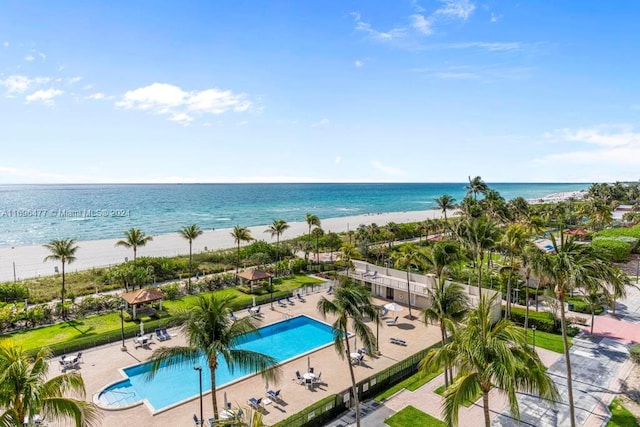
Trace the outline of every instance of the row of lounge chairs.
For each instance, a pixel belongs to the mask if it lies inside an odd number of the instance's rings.
[[[166,328],[156,328],[155,331],[156,336],[159,341],[163,341],[166,340],[171,339],[171,335],[168,333]]]
[[[405,346],[407,345],[406,341],[404,340],[392,337],[388,339],[390,340],[389,341],[394,344]]]

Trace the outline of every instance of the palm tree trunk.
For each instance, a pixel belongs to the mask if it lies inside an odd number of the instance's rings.
[[[352,393],[353,395],[356,414],[356,426],[360,427],[360,413],[359,408],[360,410],[359,400],[357,390],[355,377],[350,357],[351,352],[349,342],[349,338],[345,330],[345,335],[347,338],[345,339],[347,356],[346,358],[348,363],[349,369],[352,385]]]
[[[133,251],[134,257],[133,256],[134,267],[136,263],[137,253],[137,247],[135,246],[133,246]]]
[[[481,283],[482,275],[482,262],[483,254],[481,251],[479,254],[480,261],[477,263],[478,269],[478,290],[479,294],[478,295],[480,299],[482,296],[482,281]]]
[[[64,301],[65,303],[65,262],[62,262],[62,279],[61,298],[62,302],[61,311],[63,320],[66,320],[66,315],[65,306]]]
[[[189,275],[187,289],[187,293],[191,295],[191,278],[193,274],[192,273],[192,242],[190,239],[189,244]]]
[[[216,393],[215,376],[216,365],[209,364],[209,368],[211,373],[211,392],[212,402],[214,417],[217,421],[219,418],[217,399]]]
[[[490,427],[491,425],[490,413],[489,406],[489,392],[483,392],[483,409],[484,413],[485,425],[486,427]]]
[[[238,240],[237,250],[237,254],[236,273],[236,279],[235,277],[236,287],[238,284],[239,264],[240,262],[240,243]]]
[[[413,319],[412,312],[410,286],[410,273],[409,269],[410,267],[408,265],[407,270],[407,287],[408,301],[409,315],[409,319]]]
[[[525,305],[526,305],[525,310],[524,331],[525,329],[525,340],[526,338],[528,329],[529,311],[529,279],[528,275],[526,279],[525,300],[526,298]]]
[[[593,335],[594,323],[595,315],[595,311],[592,307],[591,312],[591,322],[590,331],[591,335]]]
[[[448,363],[445,359],[444,368],[445,390],[449,387],[449,376]],[[446,332],[445,328],[444,323],[441,318],[441,336],[443,348],[446,344]]]
[[[561,325],[565,359],[566,361],[567,377],[568,402],[570,414],[571,427],[575,427],[575,412],[573,396],[572,377],[571,365],[568,341],[567,335],[566,322],[564,303],[564,293],[559,293],[558,298],[560,303]]]
[[[505,313],[505,318],[508,319],[510,318],[511,300],[511,285],[513,266],[513,252],[510,257],[509,273],[508,277],[507,288],[507,299]]]

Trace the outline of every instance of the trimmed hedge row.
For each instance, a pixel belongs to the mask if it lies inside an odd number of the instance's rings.
[[[530,328],[534,324],[538,331],[553,333],[557,332],[556,326],[554,322],[554,318],[552,313],[547,311],[539,311],[537,312],[533,309],[529,309],[529,320],[528,324]],[[524,325],[526,310],[521,308],[513,307],[511,309],[511,319],[515,324]],[[503,307],[503,313],[504,311],[504,305]]]
[[[596,233],[596,237],[618,237],[623,236],[632,237],[640,240],[640,223],[630,228],[621,227],[617,228],[611,228],[602,230]]]

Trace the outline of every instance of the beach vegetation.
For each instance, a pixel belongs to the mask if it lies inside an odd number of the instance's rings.
[[[0,344],[0,409],[0,425],[7,426],[22,426],[26,420],[32,420],[37,416],[42,417],[49,422],[59,422],[72,421],[78,427],[98,426],[98,410],[92,403],[85,401],[85,388],[83,379],[78,372],[68,372],[49,378],[48,373],[49,366],[48,361],[52,355],[47,348],[42,348],[33,356],[27,354],[21,347],[16,345],[10,340],[2,340]],[[69,392],[80,398],[68,397]]]
[[[137,256],[137,249],[140,247],[146,246],[147,243],[153,240],[153,237],[148,235],[144,232],[136,228],[132,228],[124,232],[125,238],[120,240],[116,242],[115,246],[121,246],[127,248],[131,248],[133,251],[133,261],[135,265]]]
[[[637,417],[623,405],[621,399],[615,397],[609,406],[609,409],[611,413],[611,417],[607,424],[606,423],[606,427],[637,427],[640,425]]]
[[[331,300],[322,296],[318,302],[317,307],[321,315],[325,318],[329,315],[337,317],[332,326],[335,330],[334,337],[334,343],[336,352],[341,359],[347,362],[349,369],[356,416],[356,426],[360,427],[360,406],[351,356],[357,349],[351,349],[349,332],[351,329],[366,350],[366,354],[373,355],[377,345],[376,337],[363,318],[369,318],[373,324],[381,324],[378,309],[372,304],[370,290],[347,279],[341,282],[334,291],[334,296]]]
[[[230,233],[233,238],[235,243],[237,246],[236,272],[236,286],[238,283],[238,278],[240,262],[240,246],[242,242],[248,242],[253,240],[250,230],[246,227],[242,227],[237,224]]]
[[[187,338],[187,346],[163,347],[157,349],[152,353],[149,379],[153,378],[161,367],[176,367],[186,364],[194,365],[199,361],[201,354],[205,354],[211,375],[211,385],[212,407],[215,419],[219,419],[218,405],[216,387],[216,371],[220,360],[224,359],[231,372],[237,369],[242,369],[258,372],[265,378],[273,382],[277,381],[280,375],[280,370],[276,360],[272,357],[258,352],[238,348],[239,338],[245,334],[256,330],[252,316],[235,319],[231,318],[230,313],[233,308],[231,302],[234,297],[223,297],[215,295],[197,295],[194,303],[185,310],[178,313],[177,316],[184,319],[181,329]]]
[[[276,238],[276,261],[280,261],[280,238],[285,231],[291,227],[284,219],[274,219],[272,223],[265,231],[265,233],[269,233],[273,239],[274,235]],[[276,276],[278,271],[276,268]]]
[[[321,220],[317,215],[307,212],[305,215],[305,220],[308,226],[307,240],[307,244],[305,246],[305,260],[309,259],[308,258],[308,253],[311,246],[311,231],[313,227],[321,227]]]
[[[599,252],[607,259],[614,262],[624,262],[628,260],[632,251],[632,247],[630,243],[624,241],[619,238],[606,238],[598,237],[592,241],[591,245],[595,250]]]

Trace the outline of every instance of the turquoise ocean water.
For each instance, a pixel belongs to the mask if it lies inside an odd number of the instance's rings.
[[[464,183],[361,183],[355,184],[186,184],[90,185],[0,185],[0,246],[44,243],[55,238],[75,237],[79,240],[89,240],[121,237],[124,230],[137,226],[149,234],[162,234],[175,232],[182,226],[195,223],[204,229],[230,228],[236,225],[249,226],[270,224],[273,219],[284,219],[290,222],[304,220],[306,211],[318,215],[321,219],[373,213],[425,210],[435,208],[434,198],[444,194],[450,194],[460,201],[465,194]],[[529,199],[536,199],[559,192],[586,190],[591,184],[559,183],[489,183],[490,187],[500,192],[507,200],[519,196]]]

